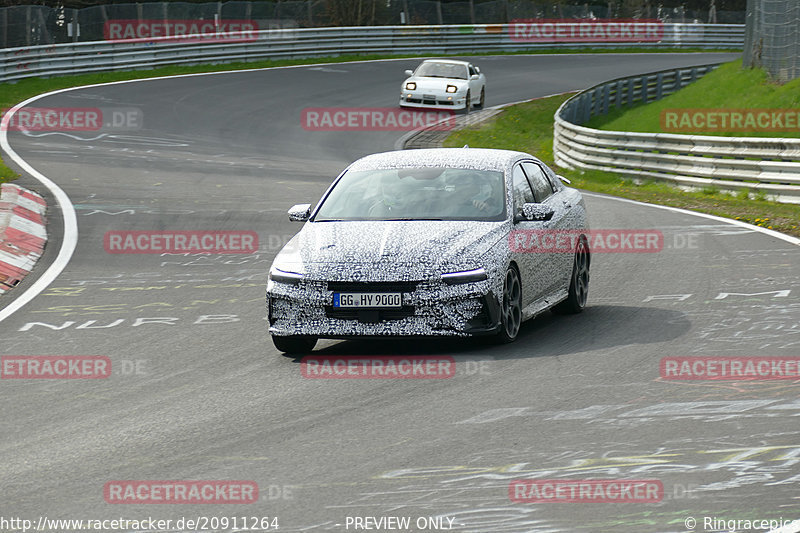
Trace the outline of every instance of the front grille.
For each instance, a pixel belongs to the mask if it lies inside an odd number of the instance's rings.
[[[338,292],[394,292],[409,293],[415,291],[420,282],[416,281],[366,282],[343,281],[341,282],[328,282],[327,286],[329,291]]]
[[[376,323],[384,321],[400,320],[414,315],[414,306],[404,306],[398,309],[371,309],[335,308],[331,306],[325,306],[326,317],[343,320],[356,320],[362,323]]]

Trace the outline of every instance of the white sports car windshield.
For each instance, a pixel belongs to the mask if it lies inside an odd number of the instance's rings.
[[[418,68],[414,75],[418,77],[432,77],[456,79],[467,79],[467,69],[465,65],[450,63],[441,63],[432,62],[428,63],[422,63]]]
[[[506,215],[503,172],[450,168],[436,168],[426,167],[356,171],[347,171],[325,199],[314,217],[313,222],[369,220],[452,220],[497,221],[504,220]]]

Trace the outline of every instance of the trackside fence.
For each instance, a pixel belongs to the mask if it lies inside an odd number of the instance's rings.
[[[554,130],[554,155],[556,163],[562,167],[603,170],[633,177],[655,178],[690,187],[716,187],[726,190],[748,190],[761,191],[779,201],[800,203],[800,138],[784,138],[733,137],[611,131],[594,129],[582,126],[593,117],[606,114],[612,109],[658,100],[700,78],[719,65],[715,64],[690,68],[676,69],[617,79],[594,86],[570,98],[556,111]]]
[[[661,39],[655,42],[527,42],[512,38],[510,24],[350,27],[283,29],[264,30],[241,35],[227,34],[224,39],[214,38],[201,43],[194,39],[178,39],[174,37],[162,37],[125,41],[80,42],[4,49],[0,50],[0,83],[32,77],[42,77],[118,70],[151,69],[159,66],[239,62],[336,56],[350,54],[450,54],[484,52],[516,52],[547,49],[573,49],[581,47],[612,49],[635,46],[642,48],[696,48],[741,50],[744,42],[744,24],[696,24],[664,23]]]

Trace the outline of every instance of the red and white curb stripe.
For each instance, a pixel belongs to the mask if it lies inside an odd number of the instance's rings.
[[[17,285],[33,267],[42,254],[47,237],[45,223],[46,202],[40,195],[13,184],[1,184],[0,189],[0,295]]]

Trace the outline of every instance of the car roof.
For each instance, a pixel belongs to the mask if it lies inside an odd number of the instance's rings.
[[[428,167],[463,168],[478,170],[485,170],[504,171],[512,163],[521,158],[536,159],[528,154],[509,150],[477,148],[435,148],[426,149],[401,150],[374,154],[363,157],[350,165],[349,170],[373,170],[395,168]]]

